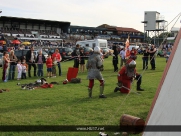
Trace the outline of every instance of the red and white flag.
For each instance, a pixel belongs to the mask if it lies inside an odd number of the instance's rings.
[[[129,35],[128,38],[125,43],[125,57],[127,60],[130,56],[129,43]]]

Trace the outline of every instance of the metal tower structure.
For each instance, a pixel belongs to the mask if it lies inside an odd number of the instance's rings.
[[[160,40],[159,36],[160,34],[168,31],[167,25],[167,21],[164,20],[164,16],[161,16],[159,12],[155,11],[145,11],[144,14],[144,21],[141,22],[144,23],[144,41],[148,43],[151,43],[150,38],[150,37],[154,39],[153,44],[157,46],[159,46],[160,45],[159,40]],[[163,40],[165,36],[163,34]]]

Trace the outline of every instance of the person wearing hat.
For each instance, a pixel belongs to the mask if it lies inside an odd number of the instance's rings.
[[[104,81],[103,77],[101,73],[102,70],[103,72],[103,65],[100,54],[100,49],[97,45],[95,48],[94,46],[94,53],[89,57],[87,62],[86,67],[88,71],[88,76],[87,76],[89,80],[88,93],[89,98],[93,97],[92,96],[92,91],[94,84],[94,79],[95,79],[99,80],[100,84],[100,93],[99,98],[105,98],[107,97],[103,94],[104,90]]]
[[[114,92],[121,91],[119,92],[128,94],[130,91],[131,83],[135,78],[137,81],[137,91],[145,91],[140,87],[141,85],[141,80],[142,78],[140,74],[136,73],[136,62],[132,59],[128,59],[125,66],[121,68],[121,69],[118,74],[118,86],[120,87],[116,87],[114,90]]]

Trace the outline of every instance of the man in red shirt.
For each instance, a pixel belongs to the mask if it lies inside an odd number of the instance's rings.
[[[60,62],[62,59],[62,58],[59,52],[59,51],[58,47],[52,55],[52,59],[53,61],[55,57],[56,60],[58,65],[59,72],[59,76],[61,76],[61,66]]]
[[[136,64],[136,63],[133,59],[129,59],[124,67],[119,71],[118,76],[118,86],[120,87],[116,87],[114,91],[115,92],[120,91],[122,93],[129,93],[130,91],[131,83],[135,78],[137,81],[137,91],[145,91],[140,87],[141,85],[141,80],[142,78],[140,74],[136,73],[136,68],[135,70]]]
[[[137,51],[133,46],[132,49],[130,52],[130,59],[136,60],[137,58],[136,54],[137,56]]]

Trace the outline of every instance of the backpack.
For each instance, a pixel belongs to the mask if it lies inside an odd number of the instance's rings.
[[[70,82],[73,83],[81,83],[81,78],[72,78]]]

